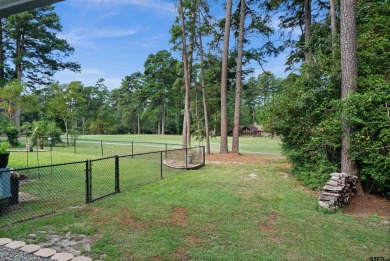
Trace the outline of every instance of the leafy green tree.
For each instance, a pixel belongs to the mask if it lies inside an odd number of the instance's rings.
[[[389,197],[390,195],[390,124],[390,86],[388,77],[390,74],[390,53],[387,51],[390,46],[388,12],[390,5],[389,1],[372,0],[368,1],[358,1],[358,11],[357,15],[358,27],[358,81],[358,89],[350,95],[345,104],[345,113],[350,120],[352,131],[350,138],[351,144],[351,157],[359,164],[360,177],[363,187],[367,192],[380,193]]]
[[[173,98],[176,94],[172,89],[175,82],[179,76],[176,69],[178,61],[172,57],[170,52],[163,50],[153,54],[149,55],[144,65],[145,69],[144,76],[145,74],[145,85],[142,93],[148,97],[148,109],[154,109],[156,105],[159,107],[158,112],[158,134],[165,134],[166,108],[169,100]]]
[[[120,118],[122,125],[128,129],[128,133],[132,133],[131,132],[140,134],[141,130],[141,116],[145,108],[146,98],[144,94],[145,89],[143,89],[145,86],[145,78],[143,74],[139,72],[137,72],[125,77],[122,81],[120,89],[119,87],[118,107],[118,111],[120,114]]]
[[[4,108],[5,112],[5,114],[9,119],[10,124],[18,125],[17,124],[18,120],[16,119],[18,116],[17,112],[20,110],[21,106],[22,97],[22,93],[24,89],[24,87],[23,83],[18,80],[13,80],[8,82],[7,82],[5,86],[2,86],[4,87],[0,89],[0,96],[1,100],[0,103],[3,108]]]
[[[81,125],[81,133],[86,134],[88,127],[89,123],[93,120],[97,118],[97,116],[101,110],[107,110],[109,94],[108,90],[104,83],[104,79],[99,79],[95,85],[96,86],[89,86],[78,89],[82,92],[80,94],[82,97],[82,102],[78,103],[77,108],[77,120],[79,121],[79,125]]]
[[[348,141],[350,145],[348,158],[359,166],[360,180],[365,190],[371,192],[379,192],[389,196],[390,162],[389,158],[390,125],[388,99],[390,91],[388,82],[390,54],[386,51],[389,45],[389,29],[387,19],[389,3],[377,0],[369,1],[359,1],[357,7],[358,29],[357,38],[358,78],[352,84],[358,84],[353,90],[348,91],[341,103],[341,63],[335,53],[339,52],[332,50],[332,30],[329,30],[329,21],[327,20],[313,24],[312,29],[313,62],[302,66],[297,74],[290,74],[283,84],[281,92],[275,94],[268,99],[263,109],[265,113],[261,115],[267,124],[268,128],[275,130],[282,138],[284,151],[292,163],[292,172],[307,185],[312,187],[321,188],[328,179],[330,172],[343,170],[341,161],[342,149],[342,122],[348,123],[350,130]]]
[[[92,120],[90,124],[90,130],[91,130],[93,134],[112,134],[116,132],[116,128],[117,124],[116,125],[116,120],[113,114],[112,114],[108,111],[100,111],[99,114],[96,119]]]
[[[47,112],[53,119],[58,118],[62,120],[64,125],[67,138],[67,142],[69,145],[69,141],[68,137],[70,128],[69,123],[70,120],[74,120],[76,117],[76,109],[78,104],[84,102],[83,98],[80,94],[83,87],[80,82],[72,82],[69,84],[63,84],[55,83],[50,86],[46,91],[46,95],[50,97],[47,104]]]

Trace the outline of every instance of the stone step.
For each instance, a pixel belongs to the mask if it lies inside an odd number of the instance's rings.
[[[35,255],[46,258],[48,258],[56,254],[56,250],[48,248],[42,248],[40,249],[36,252],[33,254]]]
[[[0,245],[2,246],[7,244],[13,241],[11,240],[13,239],[7,238],[0,238]]]
[[[67,253],[57,253],[50,258],[51,260],[64,261],[69,261],[73,259],[74,258],[73,254]]]
[[[0,238],[0,246],[4,246],[8,248],[13,249],[19,250],[28,253],[33,254],[40,257],[46,258],[50,258],[51,260],[62,261],[92,261],[92,259],[88,257],[82,256],[74,257],[73,254],[69,253],[57,253],[56,250],[49,248],[42,248],[38,245],[32,244],[27,245],[25,242],[21,241],[13,241],[12,239],[8,238]]]
[[[41,248],[39,245],[31,244],[27,245],[26,245],[19,249],[19,250],[29,253],[33,253],[37,251]]]
[[[26,243],[21,241],[13,241],[9,243],[4,246],[11,249],[17,249],[22,247],[26,245]]]

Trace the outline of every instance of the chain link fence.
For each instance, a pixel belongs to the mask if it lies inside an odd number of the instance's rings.
[[[205,163],[205,154],[204,147],[193,147],[195,148],[167,149],[159,151],[118,156],[113,156],[76,162],[21,168],[11,170],[7,168],[0,169],[0,227],[14,223],[46,215],[68,208],[91,202],[120,192],[125,191],[167,178],[181,173],[186,170],[202,167]]]
[[[21,155],[20,160],[25,160],[25,165],[28,166],[38,164],[41,162],[48,162],[48,160],[53,163],[53,159],[55,159],[56,152],[85,155],[89,158],[94,158],[119,155],[137,154],[150,152],[163,151],[182,148],[182,145],[178,144],[146,142],[122,141],[110,141],[96,140],[63,138],[57,137],[58,138],[50,137],[40,137],[33,140],[26,139],[25,143],[26,147],[24,151],[26,155]]]

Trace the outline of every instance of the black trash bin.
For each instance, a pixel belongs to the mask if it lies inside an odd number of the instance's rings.
[[[11,197],[10,197],[8,205],[11,205],[18,204],[19,196],[19,180],[20,178],[18,174],[16,173],[12,173],[11,171]]]

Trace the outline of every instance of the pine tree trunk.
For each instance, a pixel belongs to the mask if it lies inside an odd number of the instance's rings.
[[[239,26],[238,49],[237,65],[236,74],[236,78],[235,101],[234,124],[233,135],[232,148],[232,152],[239,153],[240,119],[241,94],[242,76],[242,68],[243,50],[244,30],[244,26],[246,10],[246,5],[245,0],[241,0],[240,7],[240,21]]]
[[[305,62],[307,63],[312,61],[312,57],[311,38],[311,0],[305,0],[304,11],[305,32],[305,49],[304,53],[305,57]]]
[[[342,96],[341,98],[343,102],[348,97],[351,92],[357,88],[357,43],[356,12],[357,14],[356,5],[356,0],[343,0],[341,3],[340,26],[340,37],[341,59],[341,64],[342,90],[341,89]],[[352,132],[348,119],[344,117],[342,120],[342,141],[341,164],[341,171],[353,175],[358,176],[358,171],[357,164],[351,159],[350,148],[350,136]],[[361,186],[359,190],[362,192]]]
[[[190,83],[189,68],[188,62],[187,51],[185,32],[184,16],[182,0],[179,0],[179,9],[181,20],[182,47],[184,68],[185,88],[185,111],[183,131],[183,133],[185,129],[185,136],[184,138],[183,136],[183,141],[185,137],[185,143],[186,148],[191,146],[191,124],[189,104],[190,104]]]
[[[183,123],[182,138],[182,143],[183,147],[186,147],[187,145],[187,129],[186,122],[187,124],[186,116],[186,112],[183,117]]]
[[[4,26],[3,22],[3,18],[0,18],[0,78],[4,78],[5,76],[5,61],[4,44],[4,35],[3,26]]]
[[[204,117],[205,130],[206,148],[206,153],[210,155],[210,146],[209,129],[208,114],[206,97],[205,90],[205,82],[204,61],[203,47],[202,40],[202,33],[200,29],[199,30],[199,48],[200,58],[201,76],[202,96],[203,107]],[[198,3],[198,19],[199,27],[201,27],[201,20],[199,2]]]
[[[17,80],[21,81],[22,79],[22,64],[20,60],[21,57],[24,50],[24,33],[19,31],[19,34],[17,38],[16,47],[16,54],[15,71],[15,75]],[[18,106],[15,110],[15,115],[14,113],[13,119],[14,125],[18,128],[19,134],[20,136],[20,126],[21,110]]]
[[[336,13],[336,9],[335,0],[329,0],[330,4],[330,12],[331,28],[332,46],[332,57],[335,58],[336,58],[337,39],[337,27],[336,20],[337,22]]]
[[[227,2],[226,15],[224,33],[224,42],[222,59],[221,92],[221,136],[220,149],[220,153],[224,154],[228,153],[227,127],[227,95],[228,73],[228,58],[229,46],[230,34],[231,20],[232,4],[232,0],[228,0]]]

